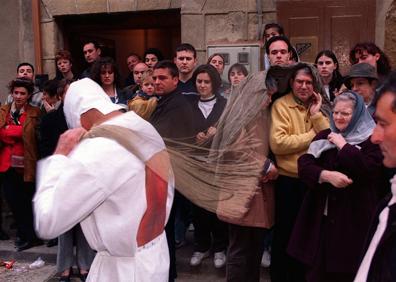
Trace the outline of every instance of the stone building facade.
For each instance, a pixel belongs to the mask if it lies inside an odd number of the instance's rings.
[[[54,57],[57,50],[65,47],[65,35],[59,19],[63,17],[78,16],[82,17],[95,14],[113,14],[132,13],[131,17],[141,12],[173,10],[180,14],[180,42],[189,42],[197,48],[199,62],[203,63],[206,59],[207,46],[211,44],[257,43],[264,24],[268,22],[277,21],[277,3],[285,0],[124,0],[3,0],[0,12],[0,34],[4,43],[0,47],[2,54],[0,61],[2,68],[0,68],[0,76],[1,102],[8,93],[4,85],[15,76],[16,65],[21,61],[35,62],[39,51],[41,58],[41,72],[53,77],[55,72]],[[393,62],[396,63],[396,0],[376,0],[375,25],[375,42],[388,53]],[[36,2],[40,5],[40,14],[39,23],[41,38],[41,50],[35,50],[34,40],[38,38],[33,29],[32,5]]]

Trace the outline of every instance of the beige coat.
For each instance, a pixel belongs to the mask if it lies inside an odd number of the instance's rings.
[[[275,205],[274,200],[274,191],[273,182],[263,183],[260,182],[260,172],[257,173],[257,178],[252,179],[252,188],[250,192],[250,196],[234,200],[243,202],[245,207],[247,208],[247,212],[240,218],[228,218],[221,216],[222,203],[219,204],[219,208],[218,217],[222,220],[237,225],[266,228],[271,228],[274,223],[274,209]],[[241,134],[240,141],[243,135],[254,136],[260,141],[261,139],[260,146],[255,146],[249,154],[249,157],[257,160],[260,165],[259,172],[263,166],[268,154],[268,146],[269,130],[267,112],[262,111],[258,116]],[[261,122],[265,120],[265,124]]]

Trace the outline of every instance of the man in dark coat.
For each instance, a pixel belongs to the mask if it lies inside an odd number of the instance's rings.
[[[380,203],[369,234],[369,238],[365,254],[357,274],[354,282],[375,281],[387,282],[396,281],[396,175],[391,181],[391,193]],[[393,73],[387,83],[381,88],[375,104],[376,108],[375,116],[377,123],[371,138],[372,142],[379,145],[384,156],[383,164],[387,167],[396,168],[396,73]]]
[[[154,67],[153,74],[153,78],[155,86],[155,94],[160,97],[156,108],[148,121],[152,124],[162,137],[176,141],[188,142],[191,138],[193,134],[192,116],[192,112],[190,104],[185,98],[177,89],[179,78],[178,70],[175,64],[170,61],[159,61]],[[175,222],[175,209],[183,197],[175,190],[175,197],[169,219],[165,229],[168,242],[170,257],[170,262],[169,281],[173,281],[176,277],[175,242],[174,226]],[[168,146],[167,140],[164,141]]]

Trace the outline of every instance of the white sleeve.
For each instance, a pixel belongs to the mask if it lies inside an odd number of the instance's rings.
[[[37,178],[37,190],[33,200],[35,220],[35,227],[40,238],[54,238],[65,232],[81,221],[91,213],[98,205],[104,201],[107,196],[103,188],[103,183],[100,183],[85,165],[71,158],[61,155],[54,155],[42,160],[38,163]]]

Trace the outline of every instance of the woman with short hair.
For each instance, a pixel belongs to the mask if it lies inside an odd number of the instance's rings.
[[[36,135],[36,130],[40,117],[41,113],[40,109],[29,104],[34,88],[33,81],[26,79],[20,78],[11,81],[8,86],[14,102],[5,105],[0,108],[0,170],[5,197],[13,214],[16,223],[17,231],[17,237],[15,244],[17,251],[22,251],[43,243],[37,237],[33,227],[32,199],[35,192],[35,183],[36,165],[38,154]]]

